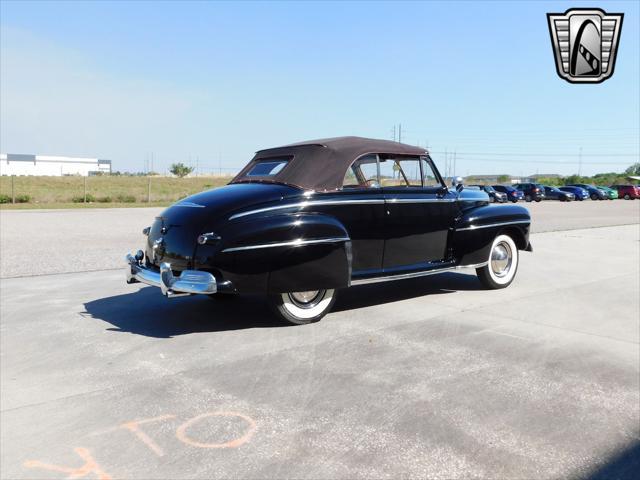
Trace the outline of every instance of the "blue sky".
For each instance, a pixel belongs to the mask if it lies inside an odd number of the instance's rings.
[[[640,2],[392,2],[255,2],[2,2],[0,8],[0,148],[2,152],[89,156],[112,159],[116,170],[140,171],[153,152],[155,170],[164,171],[174,160],[198,165],[201,171],[241,167],[257,149],[306,139],[345,135],[391,138],[393,125],[402,123],[404,142],[429,146],[440,170],[444,170],[445,152],[456,152],[457,174],[504,173],[523,175],[535,173],[577,173],[579,148],[583,148],[581,174],[621,170],[638,159],[640,148]],[[625,14],[615,74],[601,85],[572,85],[556,75],[545,13],[590,6]]]

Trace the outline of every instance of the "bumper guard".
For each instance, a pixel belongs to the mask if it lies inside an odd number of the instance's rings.
[[[125,258],[127,263],[126,276],[126,280],[128,284],[137,283],[139,282],[154,286],[159,287],[164,295],[170,298],[173,297],[194,294],[215,294],[217,291],[217,283],[215,278],[211,273],[197,270],[183,270],[179,276],[174,276],[169,263],[162,263],[160,266],[160,272],[155,271],[142,265],[142,252],[139,252],[135,257],[128,253]]]

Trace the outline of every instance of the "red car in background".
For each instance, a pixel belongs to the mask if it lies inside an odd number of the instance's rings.
[[[627,200],[632,199],[640,198],[640,187],[632,185],[612,185],[610,188],[617,190],[618,194],[618,198],[623,198]]]

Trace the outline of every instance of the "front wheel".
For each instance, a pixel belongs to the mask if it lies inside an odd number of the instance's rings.
[[[530,195],[526,195],[525,197],[525,201],[527,202],[531,202],[532,201],[532,197]]]
[[[535,201],[537,203],[541,202],[542,199],[540,198],[536,198]]]
[[[624,197],[625,200],[630,200],[630,196],[629,194],[625,194]]]
[[[509,286],[512,282],[516,273],[519,261],[519,253],[516,245],[513,239],[508,235],[503,234],[496,237],[493,242],[491,247],[491,251],[487,265],[476,269],[477,275],[484,286],[489,289],[500,289]]]
[[[593,200],[594,201],[599,199],[597,194],[593,193],[595,194],[591,194],[591,200]]]
[[[336,291],[332,289],[328,290],[322,290],[298,292],[290,292],[286,293],[269,295],[269,304],[271,308],[278,317],[292,324],[299,325],[307,324],[319,321],[323,317],[330,311],[334,304],[336,299]]]

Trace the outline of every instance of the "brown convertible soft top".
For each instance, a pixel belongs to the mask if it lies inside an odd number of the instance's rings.
[[[340,188],[348,168],[355,159],[369,153],[408,155],[426,155],[426,149],[387,140],[382,140],[351,136],[346,136],[301,142],[258,151],[254,157],[244,169],[230,183],[238,183],[252,181],[262,182],[267,181],[282,183],[292,185],[306,189],[321,191],[334,190]],[[278,173],[272,176],[247,176],[248,172],[259,162],[272,158],[283,158],[290,158],[288,164]]]

